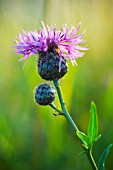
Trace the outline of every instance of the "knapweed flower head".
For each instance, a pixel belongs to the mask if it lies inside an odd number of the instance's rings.
[[[32,55],[37,54],[39,55],[38,60],[38,65],[37,63],[38,68],[38,72],[41,77],[46,80],[50,80],[59,79],[64,76],[67,72],[67,64],[66,60],[68,59],[71,60],[72,64],[76,64],[76,58],[84,56],[84,52],[80,52],[89,48],[82,46],[79,45],[86,41],[82,39],[83,34],[84,36],[85,30],[82,34],[77,35],[80,28],[80,24],[79,23],[77,30],[74,26],[70,25],[72,26],[68,29],[66,25],[62,25],[62,28],[59,30],[56,29],[56,25],[49,27],[50,26],[45,26],[44,22],[42,20],[42,28],[40,28],[38,32],[36,31],[25,32],[23,29],[21,34],[20,32],[19,35],[15,41],[16,45],[16,46],[13,47],[16,48],[16,52],[17,54],[21,54],[23,55],[21,59],[18,61],[21,61],[25,59],[27,59]]]
[[[13,47],[16,48],[16,53],[19,54],[23,54],[23,56],[19,61],[26,59],[32,55],[37,54],[38,54],[41,52],[46,52],[51,48],[56,48],[56,49],[60,56],[60,62],[63,56],[65,58],[71,60],[72,64],[76,64],[76,58],[81,57],[84,55],[84,52],[81,52],[81,50],[87,50],[87,48],[79,45],[86,41],[81,39],[85,32],[85,31],[82,33],[78,35],[77,34],[80,28],[81,23],[80,25],[79,23],[77,30],[74,26],[70,25],[72,26],[69,28],[65,25],[64,24],[60,30],[56,30],[56,25],[52,26],[53,27],[45,26],[45,25],[43,21],[42,22],[43,29],[40,28],[38,32],[34,31],[26,32],[23,30],[22,31],[22,35],[21,32],[17,38],[19,40],[15,40],[16,46]]]

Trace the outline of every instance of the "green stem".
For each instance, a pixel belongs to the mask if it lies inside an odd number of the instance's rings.
[[[71,117],[67,110],[65,106],[65,102],[64,102],[60,88],[58,82],[57,78],[56,80],[53,81],[54,84],[56,88],[60,102],[61,106],[63,112],[65,117],[71,125],[75,131],[75,132],[79,132],[79,129],[78,128]],[[94,170],[98,170],[98,169],[95,162],[93,157],[92,154],[92,150],[88,150],[90,151],[87,151],[87,156],[91,165],[93,169]],[[85,143],[81,140],[80,140],[83,145]]]
[[[77,127],[69,114],[65,106],[64,100],[63,100],[60,88],[58,84],[58,80],[55,80],[53,81],[57,91],[59,98],[62,109],[64,113],[64,115],[69,122],[72,126],[75,131],[78,132],[79,131]]]
[[[48,105],[55,110],[55,111],[59,113],[58,115],[64,115],[63,111],[62,111],[58,109],[57,108],[54,104],[53,105],[52,103]]]
[[[92,149],[87,152],[87,156],[91,165],[93,169],[94,170],[98,170],[98,168],[92,155]]]

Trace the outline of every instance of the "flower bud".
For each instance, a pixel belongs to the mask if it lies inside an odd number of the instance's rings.
[[[36,103],[40,104],[41,105],[48,105],[52,103],[54,101],[55,97],[55,92],[54,88],[49,85],[50,84],[42,83],[44,84],[40,84],[36,89],[35,94],[35,99]]]

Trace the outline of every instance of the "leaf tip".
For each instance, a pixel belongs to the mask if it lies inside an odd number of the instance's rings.
[[[105,149],[101,155],[100,160],[99,158],[99,163],[98,164],[99,170],[105,170],[105,165],[106,159],[113,144],[111,144],[106,148]]]
[[[92,99],[91,104],[92,107],[93,105],[96,109],[96,105],[94,101]]]

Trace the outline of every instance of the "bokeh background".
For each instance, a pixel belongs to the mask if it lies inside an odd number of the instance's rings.
[[[44,82],[37,73],[37,56],[30,57],[23,71],[22,69],[24,62],[19,63],[18,60],[21,56],[15,55],[10,47],[14,45],[13,40],[23,28],[28,31],[38,29],[41,25],[41,20],[42,20],[49,25],[57,24],[58,30],[64,22],[69,26],[72,24],[77,27],[79,22],[82,22],[80,34],[86,27],[87,31],[84,36],[84,39],[87,39],[86,45],[91,49],[85,53],[85,57],[77,59],[78,67],[73,67],[69,62],[69,72],[60,82],[67,107],[71,115],[80,129],[86,133],[89,120],[89,112],[91,100],[93,100],[97,105],[99,121],[99,133],[102,134],[101,140],[95,144],[93,153],[97,162],[104,148],[113,142],[113,1],[111,0],[30,0],[0,0],[0,170],[64,170],[90,170],[91,168],[86,156],[84,155],[80,156],[79,154],[82,150],[81,145],[76,137],[75,133],[66,120],[62,117],[53,117],[53,111],[49,106],[45,107],[38,106],[34,101],[34,88],[40,83]],[[113,169],[113,148],[111,150],[106,163],[106,169],[111,170]],[[56,99],[55,104],[59,106],[58,100]]]

